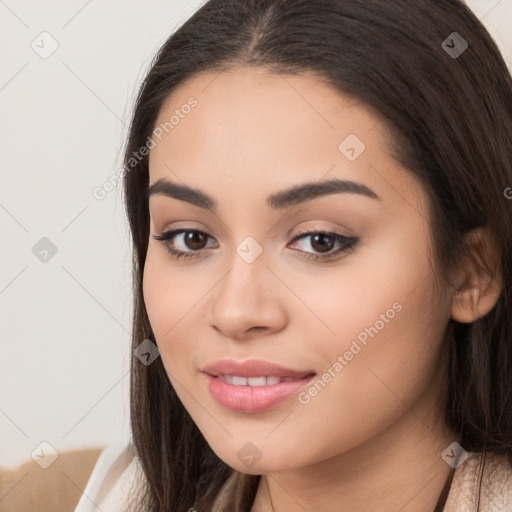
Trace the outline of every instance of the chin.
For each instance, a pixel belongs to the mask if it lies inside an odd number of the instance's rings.
[[[292,458],[295,450],[278,452],[269,446],[259,451],[252,442],[246,443],[235,443],[233,450],[228,452],[225,444],[218,450],[213,449],[217,456],[232,468],[242,473],[254,475],[279,472],[293,469],[300,466],[301,462]],[[271,451],[271,457],[265,457],[265,450]]]

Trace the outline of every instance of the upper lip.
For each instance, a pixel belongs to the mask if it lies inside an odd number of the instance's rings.
[[[259,377],[263,376],[267,377],[272,376],[283,378],[289,377],[300,378],[315,374],[313,371],[303,371],[290,369],[264,360],[249,360],[241,362],[231,359],[221,359],[205,366],[202,371],[213,376],[222,375],[226,375],[248,377]]]

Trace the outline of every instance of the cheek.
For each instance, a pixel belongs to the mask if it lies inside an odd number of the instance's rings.
[[[322,359],[326,372],[334,373],[336,378],[331,379],[325,374],[325,380],[333,381],[320,389],[324,398],[316,399],[316,407],[341,400],[345,404],[351,404],[348,410],[362,414],[360,420],[364,419],[364,412],[370,405],[376,410],[397,399],[389,389],[396,390],[412,401],[428,384],[437,367],[442,336],[449,319],[449,307],[433,295],[433,275],[425,242],[402,234],[402,238],[395,237],[374,246],[380,249],[368,248],[349,258],[336,269],[317,271],[307,279],[297,280],[301,285],[296,292],[307,299],[307,304],[318,318],[310,317],[312,340],[318,340],[311,355]]]
[[[416,328],[416,335],[429,325],[432,319],[428,312],[432,302],[432,292],[429,287],[433,276],[425,241],[420,235],[410,236],[408,231],[394,227],[391,232],[380,234],[340,261],[338,266],[327,268],[317,267],[296,278],[294,291],[302,298],[317,319],[308,314],[318,337],[336,351],[349,349],[350,340],[360,335],[361,340],[369,336],[366,329],[374,327],[381,333],[389,332],[392,323],[397,334],[402,333],[409,338]]]
[[[320,349],[324,363],[323,371],[317,380],[299,398],[301,405],[294,417],[301,431],[300,436],[309,440],[308,454],[319,461],[337,452],[347,451],[387,428],[408,411],[417,409],[418,401],[430,391],[435,393],[435,375],[439,366],[439,344],[438,333],[430,329],[429,322],[434,319],[425,309],[425,301],[429,295],[429,284],[421,286],[408,297],[402,294],[399,301],[393,302],[394,294],[382,296],[380,301],[374,299],[363,309],[350,309],[350,303],[346,303],[344,312],[339,313],[337,323],[333,325],[338,335]],[[324,439],[330,439],[330,443],[325,443]]]
[[[188,358],[187,353],[191,348],[190,343],[179,343],[183,338],[183,326],[187,324],[188,317],[208,288],[207,283],[200,288],[196,282],[190,279],[190,273],[182,271],[178,268],[171,268],[167,255],[158,248],[153,248],[150,243],[144,268],[143,289],[144,300],[148,316],[163,363],[170,374],[175,372],[184,358]],[[171,372],[171,361],[176,367]]]

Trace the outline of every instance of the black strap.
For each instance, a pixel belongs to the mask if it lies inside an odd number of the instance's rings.
[[[451,485],[453,479],[455,468],[452,469],[447,479],[444,487],[439,497],[438,501],[434,510],[434,512],[443,512],[450,491]]]

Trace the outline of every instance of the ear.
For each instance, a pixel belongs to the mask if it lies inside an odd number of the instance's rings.
[[[503,280],[501,269],[499,251],[488,231],[484,228],[476,228],[465,236],[469,252],[463,257],[457,270],[455,282],[455,291],[452,304],[452,317],[455,321],[463,323],[471,323],[484,316],[492,310],[497,302],[503,287]]]

